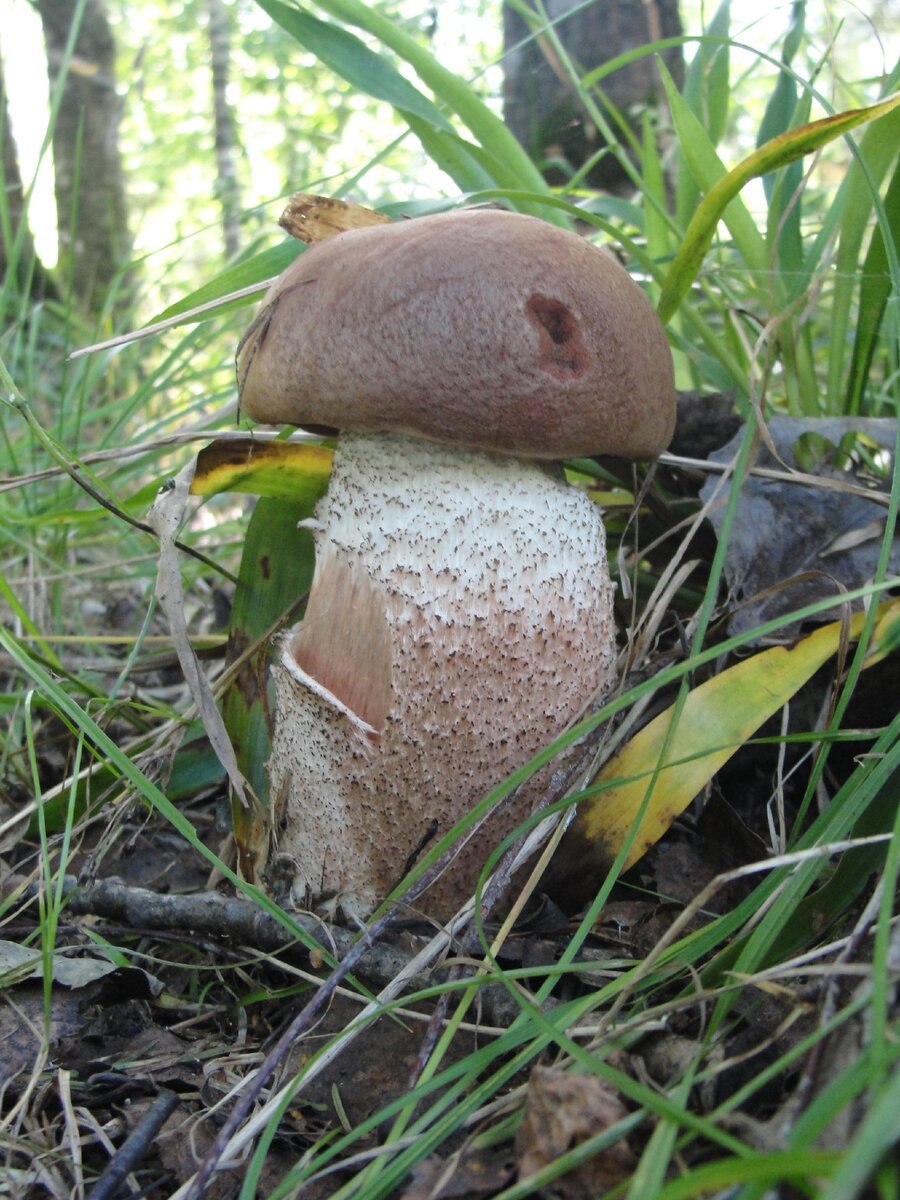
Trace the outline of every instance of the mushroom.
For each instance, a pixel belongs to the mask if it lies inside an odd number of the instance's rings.
[[[328,491],[314,511],[315,575],[304,620],[284,636],[274,670],[275,720],[269,768],[272,842],[266,879],[301,903],[326,901],[349,916],[364,917],[395,885],[429,833],[441,836],[489,791],[566,729],[614,680],[615,631],[603,525],[598,506],[544,461],[599,453],[647,460],[661,453],[672,435],[675,406],[672,360],[662,327],[642,291],[613,259],[578,236],[527,216],[477,209],[344,232],[305,251],[273,285],[237,353],[241,408],[255,421],[340,429]],[[548,781],[546,771],[533,777],[460,853],[420,901],[429,916],[446,919],[473,888],[488,849],[526,817]]]

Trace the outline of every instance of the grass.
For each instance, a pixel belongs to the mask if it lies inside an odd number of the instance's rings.
[[[341,993],[358,1015],[264,1085],[254,1112],[228,1130],[230,1155],[242,1155],[240,1196],[290,1197],[316,1182],[331,1197],[396,1196],[435,1154],[484,1165],[498,1146],[511,1154],[542,1063],[598,1079],[616,1104],[526,1181],[498,1174],[491,1194],[510,1200],[576,1177],[596,1189],[598,1164],[614,1171],[608,1190],[619,1196],[763,1195],[775,1188],[824,1199],[900,1193],[896,1156],[898,787],[900,728],[889,671],[896,658],[896,621],[885,620],[900,482],[893,449],[876,568],[854,597],[868,603],[851,640],[838,632],[814,713],[796,687],[785,720],[745,733],[747,745],[776,744],[772,805],[787,792],[780,838],[755,830],[740,855],[682,902],[647,943],[636,935],[602,956],[604,915],[637,896],[635,876],[619,884],[630,830],[607,873],[540,965],[517,965],[511,929],[476,922],[464,949],[476,974],[424,987],[420,973],[449,953],[444,932],[419,944],[409,991],[398,976],[376,994],[349,976]],[[667,85],[669,137],[658,137],[657,114],[633,135],[602,102],[602,78],[620,62],[583,77],[538,6],[531,15],[600,127],[631,143],[635,194],[626,201],[548,187],[474,88],[444,70],[415,36],[357,0],[322,0],[319,16],[268,0],[264,11],[359,91],[390,103],[453,183],[452,203],[500,202],[565,225],[578,221],[614,243],[667,317],[681,388],[732,392],[749,428],[735,463],[730,518],[716,545],[705,541],[699,503],[682,484],[691,469],[674,460],[647,482],[636,547],[631,518],[610,522],[630,569],[634,616],[656,633],[642,640],[626,686],[576,732],[627,721],[651,705],[682,705],[764,638],[779,638],[794,614],[728,638],[725,559],[758,425],[771,416],[898,416],[898,249],[900,109],[890,107],[898,69],[874,86],[844,79],[795,10],[782,55],[757,52],[757,66],[778,68],[778,85],[760,102],[749,144],[730,120],[753,81],[724,7],[684,44],[689,61],[683,90]],[[14,876],[0,903],[9,930],[24,928],[23,885],[36,881],[41,911],[23,941],[40,948],[43,1016],[31,1075],[2,1108],[3,1146],[10,1178],[68,1196],[99,1169],[87,1107],[50,1064],[54,953],[68,930],[63,876],[115,856],[117,841],[166,823],[209,865],[302,937],[302,930],[220,859],[205,809],[222,784],[193,703],[177,674],[169,628],[152,597],[159,547],[144,518],[160,484],[235,419],[233,382],[224,360],[248,319],[247,301],[228,297],[277,273],[292,247],[249,256],[165,311],[183,323],[165,338],[69,360],[67,352],[106,334],[57,303],[30,306],[9,275],[3,289],[1,521],[8,540],[1,572],[3,852]],[[209,1077],[223,1106],[251,1070],[220,1047],[229,1019],[250,1021],[253,1066],[267,1023],[280,1023],[281,966],[230,964],[120,932],[110,943],[126,961],[155,964],[169,1004],[192,1017],[219,1048]],[[306,1099],[346,1054],[364,1056],[379,1017],[418,1027],[441,996],[447,1003],[414,1083],[381,1108],[284,1143],[284,1128]],[[227,494],[205,500],[179,535],[200,557],[180,556],[188,632],[205,653],[211,690],[222,695],[224,628],[209,621],[217,592],[230,593],[248,523],[243,501]],[[489,988],[505,994],[504,1021],[466,1043]],[[668,1073],[650,1074],[646,1047],[670,1038],[685,1054]],[[739,803],[745,782],[708,775],[709,806]],[[303,1001],[323,995],[302,970],[290,982]],[[605,786],[593,771],[557,810]],[[804,615],[835,622],[841,607],[821,599]],[[675,723],[666,743],[670,758],[690,755]],[[471,824],[517,782],[504,783],[466,819]],[[871,678],[880,679],[880,710],[862,705]],[[643,480],[600,480],[620,498]],[[183,316],[200,301],[217,307],[199,323]],[[855,95],[853,115],[828,97]],[[364,169],[345,184],[365,191]]]

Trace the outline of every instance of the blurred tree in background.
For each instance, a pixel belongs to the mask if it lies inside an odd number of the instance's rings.
[[[168,263],[183,283],[220,256],[230,259],[274,227],[273,217],[257,207],[299,188],[332,192],[356,164],[368,164],[359,191],[373,205],[416,191],[441,189],[440,174],[407,135],[389,106],[363,96],[295,44],[249,0],[190,0],[170,13],[124,0],[33,0],[44,32],[53,122],[52,149],[59,231],[58,280],[83,310],[97,312],[129,258],[178,242],[177,264]],[[501,55],[501,31],[506,47],[502,70],[475,84],[498,109],[502,87],[507,119],[522,144],[540,159],[553,159],[548,176],[555,179],[562,164],[569,177],[588,163],[584,180],[590,187],[617,188],[623,180],[615,156],[603,153],[603,141],[546,37],[533,37],[522,17],[509,8],[462,0],[425,11],[398,4],[380,6],[395,23],[435,50],[457,41],[461,70],[467,78]],[[655,37],[680,33],[676,0],[657,0],[651,5],[621,3],[583,6],[571,13],[551,11],[560,38],[571,49],[579,69],[589,69]],[[651,59],[641,59],[603,83],[610,120],[656,102],[660,79]],[[12,213],[21,212],[22,183],[11,130],[4,127],[4,174]],[[19,269],[33,260],[42,295],[49,278],[36,259],[19,254]],[[667,64],[680,78],[682,53],[676,47]],[[3,33],[4,52],[13,54],[12,33]]]
[[[617,155],[608,152],[610,146],[588,108],[578,85],[582,75],[648,43],[682,35],[677,0],[653,0],[638,4],[628,0],[610,0],[602,5],[582,4],[575,0],[548,0],[544,8],[553,25],[553,36],[535,32],[518,5],[503,4],[504,68],[504,115],[508,125],[552,184],[562,186],[576,180],[593,188],[615,191],[634,186]],[[662,84],[654,56],[637,58],[601,81],[604,115],[619,141],[640,130],[640,113],[658,106],[662,98]],[[662,54],[670,74],[680,86],[684,75],[682,46],[673,46]]]
[[[228,93],[231,69],[233,25],[231,7],[223,0],[207,0],[208,28],[212,85],[214,132],[217,179],[216,192],[222,211],[223,240],[226,257],[231,258],[239,252],[241,241],[240,223],[241,191],[238,174],[238,159],[240,151],[236,121]]]
[[[118,136],[122,105],[116,82],[116,49],[104,0],[36,0],[43,27],[52,107],[55,111],[52,140],[59,243],[59,277],[64,294],[70,294],[77,306],[98,313],[107,301],[112,284],[131,254],[126,193]]]

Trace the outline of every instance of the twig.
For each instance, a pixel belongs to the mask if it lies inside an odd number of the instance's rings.
[[[106,1166],[90,1193],[90,1200],[113,1200],[129,1174],[145,1157],[160,1129],[179,1102],[177,1094],[168,1090],[160,1092],[148,1108],[140,1121]]]
[[[273,952],[283,952],[298,944],[288,937],[283,924],[252,901],[215,892],[182,895],[158,893],[148,889],[129,886],[116,877],[81,886],[74,876],[66,876],[63,888],[69,914],[92,915],[140,929],[192,933],[219,938]],[[291,914],[295,923],[326,952],[343,959],[353,947],[358,936],[354,931],[325,923],[306,914]],[[372,946],[359,964],[359,972],[379,986],[393,977],[408,964],[409,956],[389,945]],[[412,980],[412,987],[425,986],[434,980]],[[26,893],[31,899],[36,895],[36,884]],[[303,946],[304,956],[310,952]]]

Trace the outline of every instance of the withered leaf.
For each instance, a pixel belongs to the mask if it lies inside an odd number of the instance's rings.
[[[524,1180],[537,1173],[576,1146],[601,1133],[626,1117],[628,1113],[621,1098],[612,1085],[598,1075],[539,1067],[532,1072],[522,1121],[517,1132],[516,1145],[519,1156],[519,1180]],[[623,1180],[634,1167],[636,1159],[626,1140],[621,1138],[554,1181],[554,1194],[564,1200],[593,1200]]]
[[[358,204],[330,197],[298,193],[291,197],[278,223],[289,235],[309,245],[325,240],[344,231],[381,224],[389,223],[392,219],[381,213]]]

